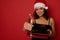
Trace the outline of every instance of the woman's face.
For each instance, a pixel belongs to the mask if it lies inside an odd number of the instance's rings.
[[[39,7],[35,9],[36,12],[38,16],[42,16],[44,13],[44,8],[43,7]]]

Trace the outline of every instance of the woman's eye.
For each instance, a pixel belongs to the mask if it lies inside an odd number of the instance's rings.
[[[36,11],[38,10],[37,8]]]
[[[44,8],[39,8],[42,10]]]

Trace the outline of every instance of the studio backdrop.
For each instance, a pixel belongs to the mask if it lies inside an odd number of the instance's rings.
[[[28,16],[31,12],[32,15],[34,10],[33,7],[35,0],[0,0],[0,15],[1,19],[0,17],[1,22],[0,20],[1,25],[0,28],[0,40],[32,40],[29,38],[28,37],[26,34],[26,32],[24,32],[22,28],[23,28],[23,25],[26,20],[27,22]],[[48,12],[49,16],[50,16],[54,18],[55,22],[56,36],[54,39],[50,38],[53,40],[55,39],[56,40],[60,40],[60,0],[49,0],[47,1],[49,8]]]

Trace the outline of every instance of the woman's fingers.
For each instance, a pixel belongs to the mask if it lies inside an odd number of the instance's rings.
[[[50,31],[50,36],[52,36],[52,31]]]
[[[33,25],[27,22],[25,22],[24,27],[25,29],[31,31],[31,30],[33,26]]]
[[[46,30],[49,31],[49,36],[52,36],[52,31],[50,30]]]

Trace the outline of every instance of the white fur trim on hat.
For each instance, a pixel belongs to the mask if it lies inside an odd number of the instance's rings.
[[[34,9],[36,9],[38,7],[42,7],[46,9],[47,11],[48,7],[46,6],[44,5],[46,4],[39,2],[34,4]]]

